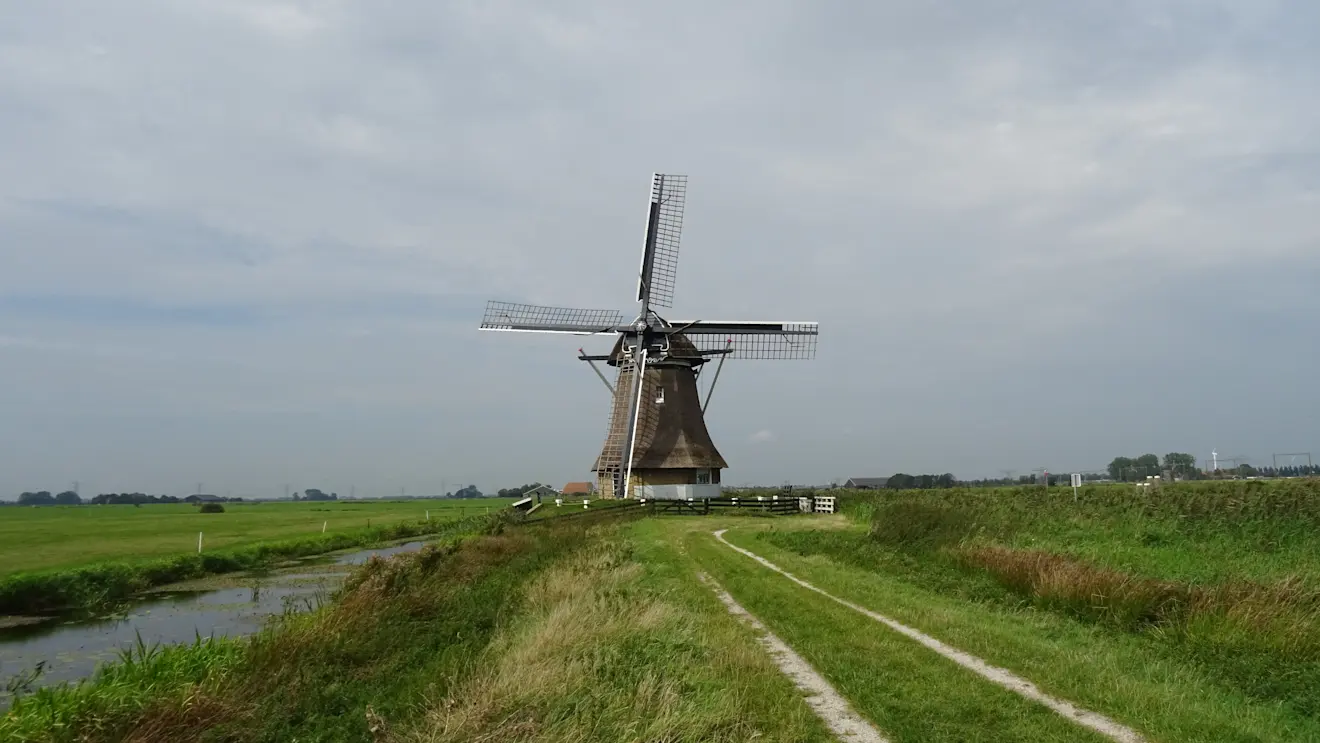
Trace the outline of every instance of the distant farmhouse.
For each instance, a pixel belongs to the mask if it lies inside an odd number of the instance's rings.
[[[594,484],[591,482],[570,482],[565,485],[561,492],[564,496],[575,495],[592,495],[594,492]]]
[[[188,503],[219,503],[224,501],[224,499],[218,496],[210,494],[194,494],[186,497],[184,501]]]
[[[843,488],[868,490],[875,489],[882,489],[886,488],[889,478],[887,477],[857,477],[850,478],[843,484]]]

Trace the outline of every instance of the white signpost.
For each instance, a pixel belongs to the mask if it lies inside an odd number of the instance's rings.
[[[1077,501],[1077,493],[1078,489],[1082,484],[1082,475],[1074,472],[1071,476],[1071,484],[1074,491],[1074,500]]]

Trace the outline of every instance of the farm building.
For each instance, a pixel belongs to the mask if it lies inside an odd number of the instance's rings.
[[[594,492],[594,485],[590,482],[570,482],[565,485],[561,492],[564,496],[577,495],[592,495]]]
[[[852,489],[885,489],[889,478],[885,477],[857,477],[855,478],[849,478],[842,487]]]
[[[218,496],[209,494],[195,494],[186,497],[184,500],[189,503],[218,503],[225,500]]]
[[[540,485],[523,493],[523,497],[529,497],[534,499],[537,504],[541,502],[542,497],[554,497],[558,495],[557,491],[551,487],[546,485]]]

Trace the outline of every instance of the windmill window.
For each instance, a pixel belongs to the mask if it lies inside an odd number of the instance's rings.
[[[656,404],[662,404],[665,402],[664,397],[664,387],[658,389],[656,399]]]
[[[696,474],[696,484],[710,484],[711,478],[709,471],[701,471]]]

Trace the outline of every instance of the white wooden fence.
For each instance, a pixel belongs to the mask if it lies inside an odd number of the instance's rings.
[[[832,514],[836,512],[836,496],[816,496],[812,497],[798,497],[800,511],[808,513],[825,513]]]

